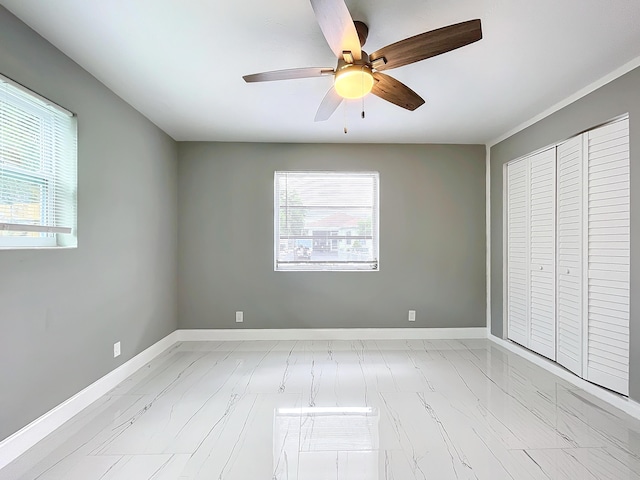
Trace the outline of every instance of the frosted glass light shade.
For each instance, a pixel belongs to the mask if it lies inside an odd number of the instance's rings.
[[[369,68],[361,65],[350,65],[336,72],[334,86],[338,94],[342,97],[348,99],[355,99],[363,97],[371,91],[374,84],[374,79]]]

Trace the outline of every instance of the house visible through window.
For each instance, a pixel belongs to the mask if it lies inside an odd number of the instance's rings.
[[[68,112],[0,75],[0,248],[76,246],[76,203],[77,137],[76,118]]]
[[[378,190],[379,176],[377,172],[289,172],[277,171],[275,177],[275,270],[280,271],[342,271],[361,270],[370,271],[379,269],[378,242]]]

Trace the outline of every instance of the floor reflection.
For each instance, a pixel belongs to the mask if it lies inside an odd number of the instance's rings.
[[[279,408],[274,411],[274,424],[273,453],[274,459],[273,480],[315,480],[326,479],[328,473],[333,469],[328,466],[335,465],[336,478],[342,478],[375,480],[379,478],[379,410],[369,407],[306,407],[304,408]]]

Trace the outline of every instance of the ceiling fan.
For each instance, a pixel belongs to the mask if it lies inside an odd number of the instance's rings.
[[[410,37],[377,50],[369,55],[360,48],[365,44],[368,34],[368,26],[361,21],[353,21],[344,0],[310,0],[315,15],[323,34],[329,45],[338,58],[337,66],[333,68],[299,68],[266,72],[243,76],[246,83],[328,76],[334,76],[334,85],[326,94],[319,107],[314,121],[328,120],[344,99],[361,98],[370,92],[383,99],[408,110],[413,111],[425,103],[424,99],[408,87],[392,77],[380,72],[420,61],[464,46],[482,39],[481,21],[477,19],[452,25]]]

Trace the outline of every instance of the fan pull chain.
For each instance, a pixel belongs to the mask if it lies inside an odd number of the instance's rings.
[[[364,119],[365,117],[364,97],[366,95],[364,95],[360,98],[362,98],[362,107],[361,118]],[[362,90],[360,91],[364,92],[364,75],[362,75],[361,78]],[[364,67],[365,66],[361,67],[362,72],[364,73]]]
[[[344,108],[343,106],[344,118],[344,133],[346,134],[348,133],[347,122],[347,101],[345,101],[343,102]]]

